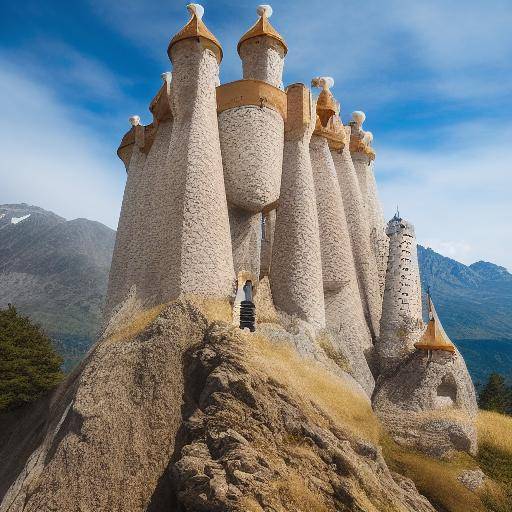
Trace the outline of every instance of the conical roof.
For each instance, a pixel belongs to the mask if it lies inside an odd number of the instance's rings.
[[[191,14],[191,18],[187,24],[173,37],[168,46],[168,55],[172,62],[171,51],[172,46],[179,41],[192,38],[201,39],[215,54],[219,63],[221,62],[223,56],[222,47],[216,37],[211,33],[202,20],[202,17],[204,10],[202,6],[198,4],[188,4],[187,8]]]
[[[238,53],[240,54],[240,46],[246,41],[255,37],[263,36],[267,36],[276,40],[283,46],[285,55],[286,55],[288,49],[283,37],[280,35],[270,23],[268,19],[272,13],[272,8],[268,5],[260,5],[257,9],[257,13],[260,17],[256,22],[241,38],[238,43],[237,48]]]
[[[415,343],[415,348],[422,350],[440,350],[455,353],[455,347],[444,330],[438,317],[433,303],[429,294],[428,293],[429,315],[429,321],[425,332],[419,342]]]

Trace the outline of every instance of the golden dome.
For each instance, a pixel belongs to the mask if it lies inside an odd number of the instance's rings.
[[[429,315],[430,319],[423,335],[419,342],[415,343],[415,348],[422,350],[439,350],[454,353],[455,351],[455,347],[445,332],[437,315],[433,303],[429,294],[428,293]]]
[[[257,21],[241,38],[238,43],[237,48],[238,53],[240,54],[240,46],[246,41],[253,38],[261,36],[266,36],[274,39],[280,43],[284,49],[284,54],[286,55],[288,48],[283,38],[274,28],[270,23],[268,19],[272,13],[272,8],[267,5],[262,5],[257,8],[257,12],[260,17]]]
[[[202,20],[202,16],[204,12],[203,7],[198,4],[188,4],[187,8],[191,14],[191,18],[187,24],[173,37],[168,46],[168,56],[172,62],[171,49],[174,44],[182,40],[194,38],[199,40],[214,52],[219,63],[221,62],[223,55],[222,48],[216,37],[211,33]]]

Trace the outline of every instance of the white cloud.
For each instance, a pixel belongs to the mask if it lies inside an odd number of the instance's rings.
[[[28,202],[52,210],[67,218],[84,217],[103,222],[113,227],[117,225],[123,187],[124,171],[122,164],[118,161],[114,151],[115,143],[110,133],[103,128],[99,118],[93,125],[88,114],[84,123],[75,107],[71,109],[61,103],[56,95],[45,85],[34,80],[27,68],[14,66],[4,58],[0,57],[0,110],[2,117],[0,128],[0,137],[2,141],[2,157],[0,161],[0,203]]]
[[[376,161],[376,175],[387,218],[391,218],[398,203],[401,215],[414,223],[419,243],[429,244],[441,253],[467,263],[482,259],[503,265],[512,270],[511,242],[512,238],[512,210],[509,192],[512,188],[512,175],[509,162],[509,142],[512,136],[512,123],[497,128],[491,119],[482,119],[480,123],[465,123],[441,130],[443,144],[430,149],[405,149],[407,137],[400,138],[401,146],[381,144]],[[424,129],[424,136],[427,140],[438,128]]]

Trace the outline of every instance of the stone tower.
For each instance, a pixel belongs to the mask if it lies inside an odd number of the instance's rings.
[[[379,282],[379,274],[374,249],[371,242],[369,223],[355,168],[350,153],[349,145],[351,130],[350,126],[345,128],[345,143],[342,148],[332,148],[331,152],[343,200],[344,207],[359,284],[359,288],[367,322],[374,341],[379,337],[380,321],[382,306],[382,299]]]
[[[279,206],[277,213],[270,272],[272,292],[275,305],[287,314],[295,315],[316,327],[325,327],[325,314],[322,277],[322,264],[320,248],[320,240],[314,183],[309,150],[310,139],[315,128],[316,114],[310,91],[302,84],[295,84],[287,87],[287,118],[285,128],[283,165]]]
[[[366,117],[363,112],[357,111],[353,113],[353,120],[350,124],[351,128],[350,151],[360,186],[361,193],[365,206],[369,224],[371,241],[378,268],[380,289],[382,295],[384,288],[387,260],[388,240],[385,234],[385,222],[381,204],[378,196],[376,182],[373,168],[375,157],[375,153],[372,148],[373,136],[371,132],[367,132],[362,129],[362,125]]]
[[[148,130],[151,136],[151,145],[144,163],[139,191],[138,209],[123,208],[119,226],[136,226],[140,256],[131,267],[115,257],[111,270],[106,313],[125,299],[126,290],[134,290],[138,298],[148,305],[166,302],[186,293],[217,297],[228,297],[233,293],[234,279],[230,232],[217,121],[216,89],[222,50],[218,42],[201,20],[203,10],[201,6],[189,4],[190,20],[169,44],[168,55],[173,64],[173,80],[166,73],[163,86],[151,104],[154,121]],[[123,276],[123,292],[119,293],[119,275]]]
[[[374,346],[365,320],[355,267],[352,248],[344,209],[342,196],[330,148],[339,150],[345,142],[345,132],[338,114],[339,108],[329,89],[335,82],[329,77],[322,77],[313,80],[312,85],[322,87],[316,106],[316,125],[310,144],[310,154],[314,178],[320,235],[324,296],[327,326],[339,335],[339,341],[343,343],[356,342],[368,356]]]
[[[421,288],[415,234],[413,225],[401,218],[397,214],[389,221],[386,233],[389,238],[389,254],[385,286],[380,333],[380,337],[376,345],[381,374],[391,374],[397,367],[409,354],[415,350],[414,345],[419,339],[423,330],[421,292]]]
[[[286,115],[286,94],[281,90],[284,59],[287,49],[283,39],[271,25],[268,19],[272,13],[270,6],[260,6],[257,10],[259,19],[239,41],[238,51],[242,61],[243,80],[221,85],[217,91],[218,108],[219,112],[218,120],[224,169],[224,175],[229,211],[235,269],[238,273],[243,271],[250,272],[258,280],[260,272],[262,215],[266,215],[276,207],[280,192],[284,137],[284,119]]]

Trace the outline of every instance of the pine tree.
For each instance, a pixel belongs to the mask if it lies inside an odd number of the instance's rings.
[[[63,374],[60,369],[63,360],[55,351],[51,341],[41,330],[38,326],[33,324],[28,318],[18,314],[15,308],[10,303],[6,310],[0,310],[0,411],[16,408],[28,402],[34,401],[62,380]]]
[[[479,396],[479,404],[480,408],[506,414],[512,413],[512,389],[507,386],[504,377],[497,373],[492,373],[489,377],[487,384],[481,389]]]

